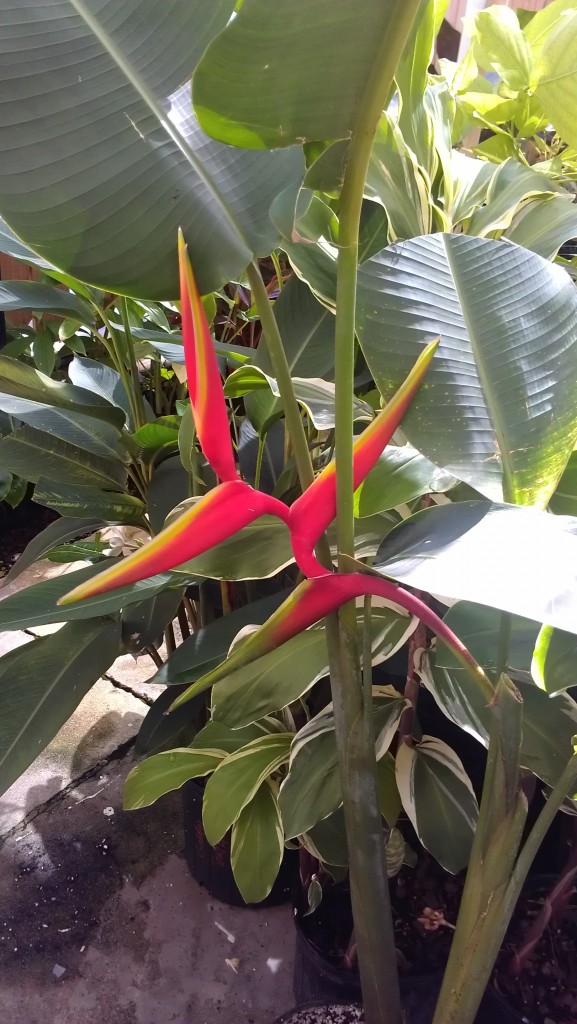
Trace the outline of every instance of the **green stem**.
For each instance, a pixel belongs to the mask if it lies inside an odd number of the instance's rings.
[[[314,472],[300,410],[293,387],[290,369],[280,333],[271,303],[257,261],[248,266],[247,275],[254,303],[259,315],[268,352],[282,400],[287,427],[290,437],[300,482],[303,489],[311,485],[314,479]]]
[[[389,890],[385,864],[383,830],[378,798],[374,744],[369,746],[363,721],[363,699],[356,634],[356,616],[353,603],[340,609],[339,671],[331,676],[335,724],[349,853],[350,881],[366,1024],[400,1024],[402,1016]],[[356,298],[360,219],[366,176],[376,130],[393,83],[394,74],[421,4],[421,0],[391,0],[391,31],[383,38],[361,100],[348,148],[340,203],[335,336],[336,415],[335,444],[337,504],[337,531],[339,571],[346,571],[346,556],[354,557],[353,414]]]
[[[125,333],[126,350],[128,358],[130,375],[134,397],[134,401],[137,429],[146,423],[146,418],[143,397],[139,377],[134,348],[134,343],[131,330],[126,297],[119,297],[119,305]]]
[[[510,613],[506,612],[501,612],[500,617],[500,626],[497,658],[495,678],[497,683],[501,676],[507,673],[512,624],[512,617]]]
[[[259,489],[263,458],[266,440],[266,436],[259,435],[257,455],[255,473],[254,486],[257,491]]]
[[[98,335],[100,341],[105,344],[110,354],[116,369],[120,376],[128,398],[132,421],[132,426],[135,431],[138,426],[138,412],[136,404],[135,395],[130,376],[127,371],[127,368],[122,353],[122,346],[119,342],[118,336],[115,329],[112,325],[104,308],[94,306],[98,314],[105,326],[108,333],[108,339],[106,341]]]

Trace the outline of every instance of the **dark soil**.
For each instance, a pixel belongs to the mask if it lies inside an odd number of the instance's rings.
[[[442,969],[447,959],[457,915],[462,884],[462,880],[445,872],[429,857],[420,857],[416,869],[404,868],[391,882],[391,889],[399,971],[403,976],[433,974]],[[311,944],[335,966],[343,966],[343,958],[349,947],[353,926],[349,894],[346,885],[331,885],[326,887],[321,905],[313,914],[300,918],[299,925]],[[441,917],[430,917],[429,911],[441,912]],[[354,962],[354,948],[350,952]]]
[[[352,1005],[320,1006],[303,1008],[283,1016],[276,1024],[362,1024],[363,1020],[362,1010]]]
[[[58,513],[26,499],[17,508],[12,509],[4,503],[0,503],[0,577],[6,573],[14,564],[29,542],[52,522],[58,518]]]
[[[500,956],[494,979],[494,991],[503,1001],[503,1020],[529,1024],[577,1024],[577,897],[574,892],[571,904],[560,922],[547,928],[530,961],[526,964],[520,977],[513,977],[508,970],[513,951],[520,946],[529,925],[539,910],[547,891],[546,884],[532,880],[515,913]],[[404,868],[391,882],[391,889],[399,973],[402,977],[434,975],[443,969],[448,957],[462,889],[463,877],[446,874],[430,857],[421,856],[416,869]],[[299,927],[313,947],[335,967],[348,967],[356,973],[355,948],[351,943],[352,923],[350,900],[346,884],[330,884],[326,886],[321,906],[312,914],[299,918]]]
[[[514,1006],[522,1017],[534,1024],[577,1024],[577,898],[574,890],[571,902],[560,921],[547,927],[531,959],[525,964],[519,978],[510,974],[511,954],[522,945],[527,929],[541,909],[549,887],[544,881],[532,884],[518,905],[500,956],[495,977],[495,988],[508,1004]]]

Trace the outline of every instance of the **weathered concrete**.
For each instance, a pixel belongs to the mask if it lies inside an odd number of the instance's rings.
[[[111,755],[116,749],[135,737],[148,707],[140,700],[107,680],[100,680],[91,689],[69,720],[24,774],[0,798],[0,837],[21,822],[24,818],[94,766]]]
[[[128,754],[59,796],[23,829],[11,835],[0,850],[0,1024],[270,1024],[292,1004],[292,930],[289,907],[258,911],[229,908],[214,901],[191,879],[182,856],[180,800],[177,793],[148,809],[128,814],[121,810],[122,783],[132,760]]]

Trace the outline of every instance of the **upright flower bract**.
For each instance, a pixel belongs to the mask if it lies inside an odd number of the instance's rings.
[[[230,481],[238,479],[231,439],[228,415],[217,361],[209,326],[194,277],[182,231],[179,228],[178,241],[182,329],[189,393],[199,443],[209,463],[221,481]]]
[[[283,502],[252,487],[241,480],[236,469],[225,398],[209,326],[195,281],[182,232],[178,240],[181,294],[182,329],[190,397],[199,442],[206,458],[222,482],[138,551],[60,598],[59,604],[67,604],[118,588],[174,568],[213,547],[263,515],[275,515],[288,525],[296,563],[308,578],[327,577],[326,584],[301,592],[303,604],[295,606],[295,616],[287,621],[304,623],[291,632],[291,636],[349,599],[341,596],[353,584],[344,584],[350,577],[336,575],[316,559],[314,547],[336,514],[336,484],[335,463],[331,462],[290,509]],[[354,445],[354,487],[358,487],[374,465],[400,423],[422,381],[439,343],[437,338],[425,348],[411,371],[392,399],[360,436]],[[377,592],[363,590],[369,577],[358,576],[359,594]],[[277,645],[289,637],[282,631],[293,627],[284,624],[276,641]],[[327,608],[310,618],[313,609],[328,601]]]

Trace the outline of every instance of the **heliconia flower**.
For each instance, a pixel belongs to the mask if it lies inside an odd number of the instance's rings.
[[[336,466],[333,460],[319,475],[314,482],[290,508],[289,524],[293,549],[297,563],[304,574],[311,577],[327,574],[329,570],[319,563],[314,554],[314,548],[322,534],[336,516]],[[355,441],[353,453],[353,468],[354,488],[358,488],[375,464],[401,422],[420,385],[439,344],[439,338],[426,346],[405,380],[385,407]]]
[[[251,487],[239,479],[222,483],[209,492],[150,541],[124,560],[78,586],[59,600],[58,605],[67,604],[128,585],[169,570],[205,552],[261,516],[267,514],[277,515],[286,522],[288,518],[288,508],[280,501]]]
[[[171,706],[171,710],[212,686],[234,670],[245,666],[282,645],[296,635],[348,602],[360,596],[373,595],[383,598],[399,606],[418,618],[438,636],[454,653],[462,666],[471,674],[482,689],[485,698],[490,701],[494,694],[494,688],[480,666],[452,630],[421,600],[395,583],[375,575],[358,573],[344,574],[329,574],[303,581],[259,629],[233,649],[227,660],[191,685]],[[185,673],[182,679],[177,676],[176,682],[186,682]]]
[[[182,231],[179,230],[178,241],[182,328],[189,392],[198,440],[207,460],[221,481],[232,481],[238,479],[230,433],[227,409],[217,360],[207,319],[194,277]]]
[[[336,513],[336,465],[332,461],[290,509],[280,501],[254,489],[240,480],[236,469],[224,393],[209,327],[181,231],[178,242],[181,295],[182,329],[191,402],[198,438],[204,454],[222,483],[146,545],[119,564],[104,571],[60,599],[59,604],[72,603],[167,571],[203,553],[264,514],[277,515],[289,528],[296,562],[305,576],[318,577],[330,572],[316,560],[314,547]],[[438,344],[438,340],[428,345],[393,398],[355,442],[353,459],[354,487],[358,487],[375,463],[401,421],[422,380]]]

